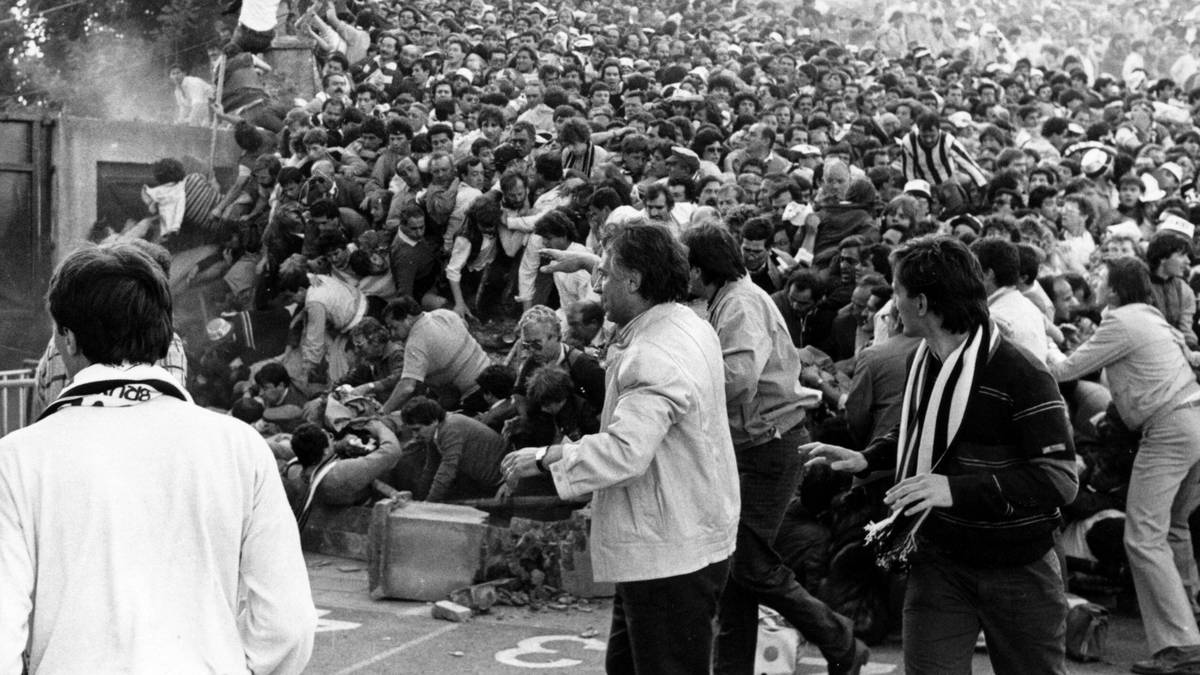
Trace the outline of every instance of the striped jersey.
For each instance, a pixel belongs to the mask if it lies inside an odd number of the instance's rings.
[[[916,126],[902,140],[902,169],[906,180],[922,179],[935,186],[951,180],[955,173],[965,173],[977,187],[982,187],[988,182],[983,170],[970,155],[962,144],[952,134],[942,131],[932,148],[925,148],[920,143]]]

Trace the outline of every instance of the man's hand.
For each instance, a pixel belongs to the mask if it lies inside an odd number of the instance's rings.
[[[572,251],[543,248],[538,252],[546,263],[539,269],[545,273],[563,272],[568,273],[583,270],[593,273],[599,264],[599,257],[590,252]]]
[[[478,320],[465,304],[455,304],[452,310],[466,321],[478,321]]]
[[[370,396],[373,392],[373,383],[368,383],[351,388],[349,393],[353,396]]]
[[[806,465],[814,465],[824,461],[828,461],[832,469],[839,472],[858,473],[866,469],[868,465],[865,456],[860,452],[839,446],[815,442],[799,446],[797,451],[808,458]]]
[[[535,456],[540,447],[527,447],[510,453],[501,460],[501,468],[505,481],[511,488],[515,488],[519,479],[536,476],[541,473],[537,467]]]
[[[946,476],[932,473],[910,477],[896,484],[885,494],[884,503],[891,507],[892,511],[904,511],[904,515],[913,515],[932,508],[945,508],[953,505],[953,499]]]

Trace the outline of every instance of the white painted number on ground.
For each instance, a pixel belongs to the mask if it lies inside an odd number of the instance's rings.
[[[495,654],[495,659],[500,663],[511,666],[536,669],[563,668],[581,665],[582,661],[576,659],[564,658],[549,661],[539,660],[525,660],[529,655],[558,654],[557,650],[545,647],[545,643],[558,642],[572,642],[581,644],[583,649],[601,651],[605,650],[605,643],[595,639],[583,638],[573,635],[544,635],[521,640],[515,648],[500,651]]]
[[[896,671],[896,664],[878,663],[869,663],[861,669],[861,675],[884,675]],[[824,658],[816,657],[803,657],[798,660],[800,665],[807,666],[819,667],[821,672],[826,672],[827,664]]]
[[[316,629],[316,633],[326,632],[352,630],[362,626],[358,623],[335,620],[324,618],[332,610],[318,609],[318,623]]]

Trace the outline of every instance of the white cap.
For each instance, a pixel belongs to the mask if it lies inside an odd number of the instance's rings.
[[[1164,171],[1169,173],[1175,178],[1177,182],[1181,182],[1183,179],[1183,169],[1176,162],[1168,161],[1163,164],[1160,168]]]
[[[1167,194],[1162,190],[1156,178],[1151,173],[1146,173],[1141,176],[1141,180],[1144,188],[1140,201],[1145,202],[1154,202],[1163,199]]]
[[[913,179],[905,183],[903,190],[906,193],[915,192],[923,195],[927,198],[932,198],[932,193],[930,184],[926,181],[921,179]]]
[[[1194,224],[1174,214],[1167,214],[1162,218],[1158,227],[1157,232],[1169,231],[1178,233],[1183,235],[1190,241],[1194,238],[1195,230]]]
[[[1131,220],[1125,220],[1105,228],[1107,237],[1111,237],[1120,236],[1129,238],[1139,242],[1143,236],[1138,224]]]
[[[973,125],[973,120],[969,112],[960,110],[948,116],[948,122],[956,128],[961,129],[969,127]]]
[[[1081,169],[1085,174],[1092,175],[1098,174],[1104,170],[1108,165],[1109,157],[1107,153],[1097,148],[1092,148],[1085,152],[1081,160]]]

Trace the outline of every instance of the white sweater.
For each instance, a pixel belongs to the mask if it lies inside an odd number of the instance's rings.
[[[130,407],[67,407],[26,428],[0,439],[0,673],[21,673],[21,654],[28,642],[31,673],[300,673],[311,654],[316,617],[296,526],[268,445],[249,425],[170,396],[160,396]],[[77,374],[72,386],[95,379],[113,379],[115,370],[94,366]]]

